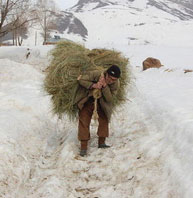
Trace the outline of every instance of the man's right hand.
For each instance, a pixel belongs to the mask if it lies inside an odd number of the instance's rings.
[[[106,87],[107,85],[106,80],[104,74],[100,76],[102,77],[99,78],[99,82],[97,83],[99,83],[103,86],[101,87]]]
[[[93,89],[101,89],[102,87],[104,85],[99,82],[96,83],[95,82],[92,86]]]

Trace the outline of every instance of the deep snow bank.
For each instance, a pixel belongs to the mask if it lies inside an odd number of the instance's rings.
[[[53,125],[50,119],[50,115],[48,107],[49,100],[42,91],[41,84],[43,77],[39,72],[29,65],[14,62],[7,59],[0,59],[0,137],[0,190],[0,197],[12,198],[16,197],[22,187],[30,176],[31,166],[34,159],[40,156],[47,140],[47,138],[52,130]]]
[[[17,47],[19,46],[14,46],[0,47],[0,59],[7,59],[20,63],[34,65],[32,66],[39,70],[44,70],[48,65],[50,60],[49,51],[55,46],[49,46],[45,45],[47,46],[23,46]]]
[[[192,104],[193,90],[192,86],[193,82],[193,73],[184,74],[183,69],[177,69],[168,73],[163,69],[158,70],[156,69],[151,69],[144,72],[139,72],[136,76],[137,80],[136,81],[138,89],[142,96],[141,101],[141,106],[146,115],[145,119],[149,121],[150,130],[149,131],[151,139],[147,139],[146,144],[142,144],[142,149],[146,149],[150,156],[160,156],[165,163],[165,171],[167,178],[166,182],[170,182],[170,193],[176,198],[178,197],[189,198],[193,195],[193,170],[192,166],[193,160],[193,153],[192,146],[193,136],[192,132],[193,128],[193,108]],[[152,131],[152,126],[156,127]],[[155,142],[156,135],[157,137]]]

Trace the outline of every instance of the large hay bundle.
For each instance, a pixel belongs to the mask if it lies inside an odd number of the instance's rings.
[[[124,58],[120,53],[112,50],[102,49],[95,49],[91,50],[87,49],[83,46],[72,42],[64,41],[57,44],[52,53],[53,58],[49,67],[48,66],[46,77],[44,83],[44,87],[48,94],[52,96],[53,112],[61,117],[65,113],[72,119],[76,118],[78,111],[77,106],[73,103],[73,99],[76,93],[78,86],[77,77],[85,72],[103,68],[103,70],[109,67],[114,64],[120,67],[122,72],[120,80],[120,88],[117,95],[114,100],[113,108],[117,106],[122,103],[125,99],[126,93],[126,86],[131,80],[130,73],[131,75],[128,63],[128,59]]]

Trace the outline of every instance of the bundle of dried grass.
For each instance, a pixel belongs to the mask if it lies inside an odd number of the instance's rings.
[[[51,63],[46,72],[46,77],[44,83],[44,87],[48,94],[52,96],[53,109],[53,113],[57,114],[60,118],[65,112],[72,120],[77,117],[78,110],[76,104],[73,103],[73,99],[79,86],[77,80],[78,76],[86,72],[102,68],[105,69],[109,67],[114,64],[120,67],[122,74],[120,80],[120,88],[117,95],[114,99],[114,108],[123,102],[124,102],[126,94],[126,86],[131,80],[131,72],[130,68],[128,64],[128,59],[124,58],[120,53],[112,50],[102,49],[95,49],[91,50],[87,49],[83,46],[75,43],[67,41],[59,42],[51,54],[53,57]]]

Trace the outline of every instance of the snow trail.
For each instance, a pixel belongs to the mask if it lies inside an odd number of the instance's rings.
[[[160,192],[164,183],[163,167],[162,163],[158,157],[151,157],[147,155],[146,151],[141,148],[141,143],[145,140],[152,139],[148,131],[150,128],[145,121],[144,112],[142,112],[135,96],[130,102],[120,109],[118,113],[113,118],[110,129],[111,134],[107,141],[112,147],[109,149],[97,149],[97,143],[96,126],[92,123],[91,138],[87,157],[79,157],[79,144],[76,139],[77,126],[70,123],[66,120],[62,121],[65,123],[65,131],[62,132],[62,126],[58,133],[67,134],[63,141],[57,140],[51,137],[50,144],[55,145],[55,147],[50,149],[49,155],[44,152],[42,158],[36,160],[36,168],[25,186],[27,192],[26,197],[32,198],[39,197],[49,198],[54,197],[60,198],[65,197],[75,198],[79,197],[84,198],[92,198],[96,197],[101,198],[118,197],[125,198],[136,197],[145,198],[158,197],[158,193],[163,195],[164,192]],[[49,146],[45,150],[49,150]],[[54,143],[52,144],[52,138]]]
[[[1,60],[1,92],[3,96],[0,100],[2,105],[0,113],[2,124],[0,130],[2,139],[0,141],[0,157],[4,160],[0,162],[1,177],[0,184],[1,192],[0,197],[13,198],[35,198],[39,197],[46,198],[61,198],[65,197],[72,198],[92,198],[96,197],[101,198],[118,197],[125,198],[136,197],[153,198],[158,196],[163,180],[162,164],[158,156],[154,157],[147,154],[149,151],[149,146],[145,147],[144,142],[159,141],[156,136],[150,137],[149,130],[157,131],[156,126],[149,122],[147,115],[143,108],[144,101],[141,100],[142,96],[138,91],[132,91],[128,97],[129,101],[119,109],[113,118],[110,127],[110,136],[107,141],[113,147],[104,150],[97,148],[97,143],[96,126],[92,122],[91,133],[91,139],[88,152],[88,156],[83,158],[79,156],[79,143],[77,139],[77,123],[73,124],[66,119],[59,121],[49,114],[50,98],[41,93],[43,77],[41,73],[30,66],[8,60]]]
[[[110,126],[110,136],[107,141],[112,147],[105,150],[97,148],[96,126],[92,122],[91,133],[91,139],[88,152],[88,157],[79,157],[79,143],[77,139],[77,123],[70,123],[66,117],[61,122],[50,114],[50,98],[43,93],[41,84],[43,77],[39,70],[34,69],[30,65],[18,63],[5,59],[0,61],[1,65],[0,86],[0,105],[0,136],[0,197],[13,198],[35,198],[39,197],[46,198],[78,198],[106,198],[113,197],[128,198],[132,197],[139,198],[189,198],[192,191],[191,187],[183,197],[184,191],[191,182],[191,158],[189,154],[191,150],[191,122],[192,110],[191,101],[188,97],[192,89],[192,74],[184,74],[182,69],[168,73],[163,70],[154,69],[142,72],[137,67],[133,70],[136,77],[136,86],[128,95],[128,100],[125,105],[119,108],[113,117]],[[182,154],[184,161],[180,161]],[[185,148],[187,154],[183,154]]]

